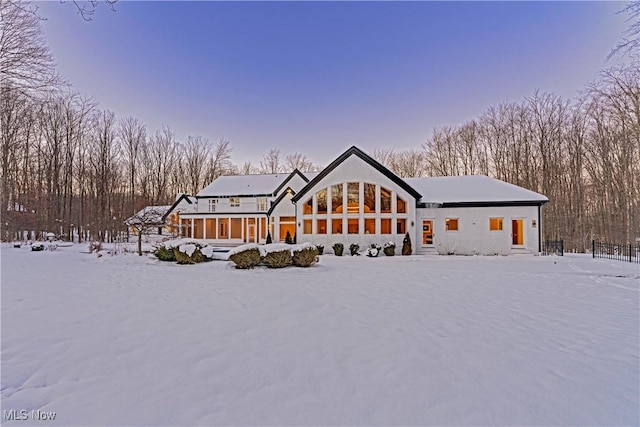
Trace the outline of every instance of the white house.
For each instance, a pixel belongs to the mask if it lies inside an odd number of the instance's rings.
[[[324,245],[328,253],[334,243],[340,242],[347,246],[356,242],[361,248],[392,241],[400,248],[406,232],[411,236],[413,253],[466,254],[487,254],[539,253],[541,237],[540,207],[549,200],[545,196],[505,182],[485,176],[434,177],[426,178],[400,178],[356,147],[351,147],[320,172],[303,174],[297,170],[290,174],[232,176],[220,177],[195,196],[195,201],[181,210],[178,220],[183,235],[208,240],[217,245],[236,245],[250,242],[263,243],[270,232],[274,242],[284,241],[287,233],[296,236],[297,241]],[[173,206],[167,214],[175,214]]]

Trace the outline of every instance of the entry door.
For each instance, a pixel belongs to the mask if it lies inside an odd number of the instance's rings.
[[[524,246],[524,232],[523,225],[524,221],[521,219],[512,219],[512,246]]]
[[[433,220],[423,220],[422,229],[422,245],[423,247],[428,246],[432,246],[433,244]]]

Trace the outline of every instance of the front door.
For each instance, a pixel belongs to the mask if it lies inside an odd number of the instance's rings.
[[[521,219],[512,219],[512,246],[524,246],[524,234],[523,225],[524,221]]]
[[[255,237],[255,224],[253,219],[249,219],[248,230],[248,243],[256,243]]]
[[[423,220],[422,229],[422,246],[424,247],[433,245],[433,220]]]

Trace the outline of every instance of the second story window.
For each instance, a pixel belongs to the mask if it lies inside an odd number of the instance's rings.
[[[265,198],[258,198],[257,201],[257,210],[261,212],[267,210],[267,199]]]
[[[216,212],[216,207],[218,200],[216,199],[209,199],[209,212]]]
[[[230,200],[230,207],[239,207],[240,205],[240,198],[238,197],[231,197]]]

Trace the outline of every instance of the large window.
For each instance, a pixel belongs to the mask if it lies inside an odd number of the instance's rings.
[[[317,213],[320,214],[326,214],[327,212],[327,190],[326,188],[322,190],[321,190],[316,193],[317,207]]]
[[[282,216],[279,218],[280,232],[280,241],[285,243],[287,232],[289,232],[290,237],[293,238],[296,230],[295,217],[291,216]]]
[[[348,213],[352,214],[359,213],[359,182],[349,182],[347,185],[347,199]]]
[[[490,230],[493,231],[502,231],[503,229],[503,218],[490,218]]]
[[[364,183],[364,213],[376,213],[376,193],[375,189],[377,187],[373,184],[368,183]]]
[[[381,213],[391,213],[391,191],[383,187],[380,188],[381,198]]]
[[[405,213],[407,212],[406,207],[406,202],[398,196],[397,199],[397,213]]]
[[[343,213],[343,184],[336,184],[331,187],[332,212],[333,213]]]
[[[458,221],[460,221],[456,218],[446,218],[445,221],[445,230],[448,231],[457,231],[459,226]]]

